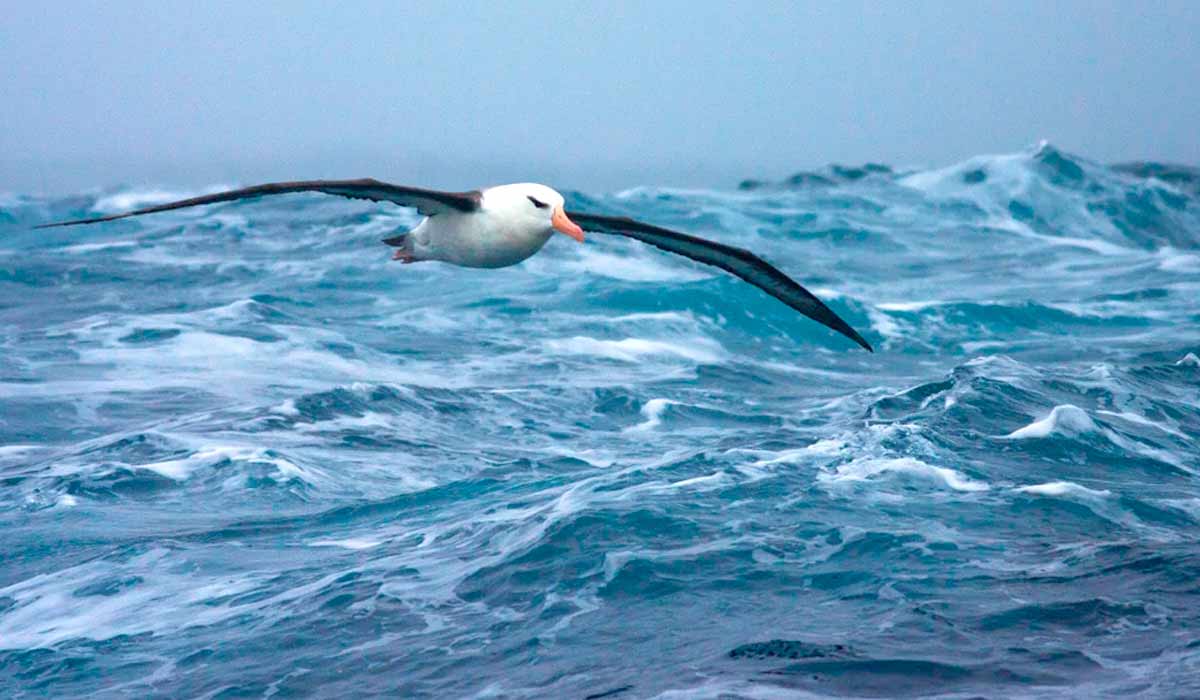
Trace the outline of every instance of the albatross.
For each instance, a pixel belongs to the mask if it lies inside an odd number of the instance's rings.
[[[350,180],[318,180],[270,183],[195,197],[111,215],[41,225],[36,228],[92,224],[177,209],[288,193],[313,192],[394,204],[415,209],[425,218],[411,231],[384,239],[384,243],[395,248],[393,259],[408,264],[432,260],[473,268],[499,268],[514,265],[537,253],[556,231],[582,243],[587,231],[628,237],[701,263],[718,267],[753,285],[806,316],[851,339],[866,350],[874,351],[864,338],[808,290],[769,263],[748,250],[626,218],[566,211],[564,196],[548,186],[532,183],[509,184],[462,192],[450,192],[396,185],[367,178]]]

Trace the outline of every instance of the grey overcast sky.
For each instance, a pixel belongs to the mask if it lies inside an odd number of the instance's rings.
[[[744,177],[775,177],[829,163],[943,164],[977,154],[1016,151],[1042,138],[1097,161],[1152,159],[1200,164],[1200,2],[765,2],[430,2],[83,2],[4,2],[0,23],[0,190],[54,194],[116,184],[194,185],[325,176],[369,176],[434,186],[459,187],[532,179],[568,188],[605,189],[644,184],[731,186]]]

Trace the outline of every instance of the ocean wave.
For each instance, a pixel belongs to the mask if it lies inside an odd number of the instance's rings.
[[[1027,439],[1044,438],[1053,435],[1062,435],[1071,436],[1083,433],[1098,431],[1098,427],[1085,411],[1075,406],[1069,405],[1063,405],[1055,407],[1046,417],[1020,428],[1005,436],[1008,439]]]
[[[794,277],[869,337],[878,352],[869,355],[737,279],[629,242],[593,235],[583,247],[555,236],[535,260],[503,271],[392,264],[378,239],[417,222],[414,212],[312,194],[155,215],[102,226],[29,231],[35,224],[160,201],[176,188],[114,188],[72,197],[5,196],[0,203],[0,686],[6,695],[212,697],[242,695],[689,697],[1196,695],[1194,629],[1200,489],[1198,194],[1194,169],[1155,163],[1109,166],[1042,144],[934,169],[834,166],[735,191],[643,187],[616,194],[568,193],[568,209],[626,215],[752,250]]]
[[[883,459],[873,458],[857,459],[838,467],[834,472],[821,475],[820,479],[829,484],[866,481],[880,475],[893,474],[910,475],[929,480],[935,483],[956,491],[966,492],[985,491],[989,488],[987,484],[971,479],[952,469],[931,465],[913,458],[902,457]]]

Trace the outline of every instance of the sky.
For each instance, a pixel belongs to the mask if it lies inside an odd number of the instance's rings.
[[[945,165],[978,154],[1014,152],[1043,139],[1074,153],[1102,162],[1144,159],[1200,164],[1200,2],[752,2],[352,2],[27,2],[5,1],[0,24],[0,191],[56,195],[118,185],[196,186],[317,177],[375,177],[406,184],[463,189],[509,181],[537,181],[568,189],[610,190],[645,184],[727,188],[748,177],[772,179],[831,163],[882,162],[900,166]]]

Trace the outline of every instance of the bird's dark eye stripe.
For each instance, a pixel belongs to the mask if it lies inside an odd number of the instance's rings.
[[[532,196],[526,196],[537,208],[547,208],[549,205],[546,203],[540,201]]]

